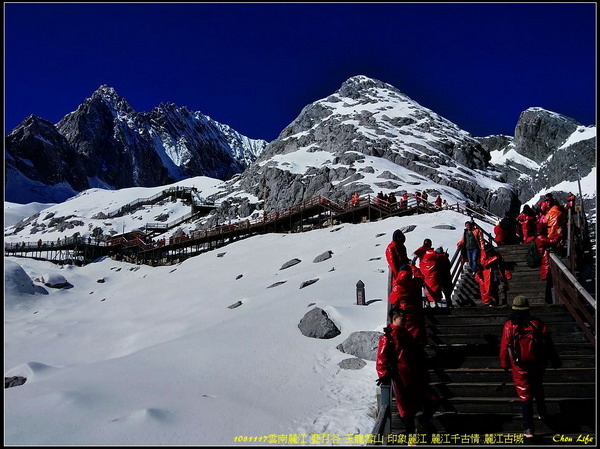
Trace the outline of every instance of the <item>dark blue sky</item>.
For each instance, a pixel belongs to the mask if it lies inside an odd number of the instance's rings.
[[[31,113],[55,122],[74,110],[102,84],[110,85],[139,112],[146,112],[164,101],[204,113],[249,137],[273,140],[300,112],[303,107],[336,91],[345,80],[354,75],[365,75],[391,84],[415,101],[441,115],[477,137],[498,133],[512,135],[520,113],[529,107],[540,107],[572,117],[584,125],[596,124],[596,3],[429,3],[425,4],[355,3],[326,4],[258,3],[157,3],[135,4],[128,3],[34,4],[5,3],[5,135]]]

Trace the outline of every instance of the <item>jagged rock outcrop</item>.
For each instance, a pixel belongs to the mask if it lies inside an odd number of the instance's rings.
[[[545,110],[541,108],[529,108],[522,112],[516,125],[514,142],[516,151],[520,154],[540,164],[547,159],[553,151],[566,141],[566,140],[580,125],[577,121],[568,117]]]
[[[69,184],[59,192],[61,201],[73,195],[79,190],[85,189],[89,185],[84,168],[84,158],[75,152],[66,139],[51,122],[31,114],[5,138],[5,200],[10,201],[22,194],[23,179],[34,180],[43,185],[56,185],[62,183]],[[32,198],[25,197],[25,202],[33,202]]]
[[[596,135],[595,126],[583,126],[573,119],[541,108],[529,108],[521,114],[515,129],[515,137],[501,136],[491,136],[478,139],[492,156],[492,162],[502,174],[502,178],[515,187],[521,202],[527,202],[538,192],[558,185],[565,181],[576,181],[579,176],[586,177],[596,165]],[[563,201],[566,196],[558,191],[557,197]]]

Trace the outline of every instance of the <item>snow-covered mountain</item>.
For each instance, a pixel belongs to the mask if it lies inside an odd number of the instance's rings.
[[[389,84],[363,76],[355,76],[344,82],[340,89],[329,96],[306,106],[295,120],[282,131],[278,138],[269,144],[254,163],[238,177],[228,182],[226,197],[233,203],[236,196],[248,195],[258,199],[261,207],[269,211],[285,208],[316,195],[323,195],[333,200],[347,201],[354,191],[360,194],[395,193],[425,191],[434,197],[438,192],[451,203],[467,201],[481,205],[498,214],[519,209],[517,194],[511,185],[502,180],[502,174],[489,164],[490,156],[479,141],[453,123],[417,103]]]
[[[195,176],[207,176],[225,180],[242,171],[261,153],[268,142],[249,138],[199,112],[193,112],[170,103],[161,104],[147,113],[137,113],[113,88],[103,85],[79,106],[76,111],[69,113],[55,125],[36,116],[29,116],[6,137],[5,154],[6,200],[13,202],[60,202],[88,188],[118,189],[136,186],[160,186]]]

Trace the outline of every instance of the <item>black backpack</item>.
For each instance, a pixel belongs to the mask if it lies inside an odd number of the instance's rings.
[[[540,266],[541,261],[541,257],[534,242],[530,242],[528,246],[526,254],[526,264],[532,268],[536,268]]]

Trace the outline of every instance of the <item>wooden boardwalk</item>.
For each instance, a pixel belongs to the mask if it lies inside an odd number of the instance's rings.
[[[10,256],[35,258],[60,263],[87,264],[100,257],[105,256],[140,264],[165,265],[178,263],[188,258],[250,236],[274,232],[297,232],[344,223],[359,223],[399,216],[435,212],[440,210],[431,203],[410,198],[404,208],[399,203],[391,204],[368,195],[360,198],[358,204],[338,203],[321,196],[314,197],[294,206],[253,219],[228,223],[204,230],[194,231],[187,235],[158,239],[156,237],[177,225],[194,220],[213,209],[212,205],[196,203],[191,212],[171,223],[164,224],[148,223],[142,230],[113,236],[106,240],[77,237],[72,237],[51,241],[5,244],[5,255]],[[162,200],[169,195],[191,195],[189,191],[180,189],[158,194],[153,197],[137,200],[108,215],[115,217],[133,211],[137,207]],[[487,214],[455,204],[446,208],[483,219],[491,220]]]

